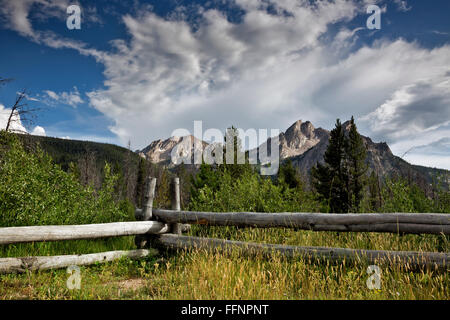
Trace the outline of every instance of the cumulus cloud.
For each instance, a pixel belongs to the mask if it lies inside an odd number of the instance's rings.
[[[46,136],[46,132],[44,128],[40,126],[36,126],[32,131],[31,134],[33,135],[42,136]]]
[[[310,59],[317,67],[321,67],[312,54],[307,56],[305,52],[321,54],[319,37],[325,33],[329,24],[354,17],[358,8],[354,3],[346,1],[322,2],[313,7],[308,2],[280,1],[271,3],[278,14],[269,13],[266,9],[267,1],[247,1],[241,0],[236,2],[245,12],[240,23],[231,23],[223,13],[213,9],[202,11],[200,27],[194,31],[186,21],[165,19],[150,12],[134,17],[126,14],[123,21],[131,37],[129,43],[119,39],[113,43],[117,52],[104,58],[107,89],[89,93],[90,102],[96,108],[117,122],[111,129],[124,141],[138,139],[137,144],[142,145],[158,135],[168,135],[173,128],[188,125],[191,120],[202,119],[212,126],[222,127],[236,123],[257,126],[257,120],[265,120],[258,125],[268,125],[273,117],[273,112],[282,112],[296,107],[293,94],[306,79],[300,74],[309,75],[314,69],[306,67]]]
[[[434,154],[437,162],[434,166],[442,166],[443,157],[447,159],[447,165],[443,168],[450,168],[450,148],[446,147],[449,141],[445,141],[441,138],[450,136],[450,76],[447,72],[432,78],[420,79],[397,89],[388,99],[372,112],[363,117],[363,121],[369,122],[371,130],[375,136],[382,136],[391,143],[392,150],[399,155],[405,154],[410,161],[425,160],[418,163],[432,164],[432,155],[431,150],[442,150],[441,154]]]

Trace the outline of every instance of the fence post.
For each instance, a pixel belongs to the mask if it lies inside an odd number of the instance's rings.
[[[152,216],[152,212],[153,202],[155,194],[156,184],[157,179],[150,176],[147,180],[147,187],[146,192],[144,196],[143,209],[143,221],[147,221],[151,220]]]
[[[171,184],[172,188],[171,193],[172,197],[171,201],[172,205],[172,210],[180,211],[181,210],[180,189],[180,181],[178,177],[174,177]],[[182,233],[182,224],[180,223],[175,223],[171,225],[171,232],[174,234],[181,235]]]
[[[148,177],[146,183],[146,189],[144,194],[144,198],[142,212],[140,218],[143,221],[147,221],[151,220],[152,216],[152,212],[153,202],[155,194],[156,184],[157,179],[152,177]],[[135,243],[138,248],[142,248],[146,247],[149,242],[149,236],[135,236]]]

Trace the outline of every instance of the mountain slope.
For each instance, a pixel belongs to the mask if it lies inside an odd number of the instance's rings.
[[[70,162],[76,163],[88,154],[92,154],[95,158],[96,165],[102,168],[106,161],[111,164],[122,164],[130,159],[131,163],[135,166],[137,166],[140,160],[139,155],[134,152],[122,147],[116,145],[96,142],[65,139],[51,137],[17,134],[17,135],[23,143],[26,148],[33,150],[38,145],[51,156],[54,162],[61,165],[62,169],[67,170]]]

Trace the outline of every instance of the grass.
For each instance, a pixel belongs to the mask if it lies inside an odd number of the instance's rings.
[[[118,261],[81,268],[81,290],[68,290],[66,283],[69,276],[65,270],[42,271],[16,275],[0,275],[0,299],[445,299],[450,299],[450,276],[448,272],[436,273],[428,269],[413,273],[401,266],[382,267],[381,288],[371,290],[366,286],[368,264],[343,262],[335,264],[320,263],[297,258],[289,259],[278,256],[267,258],[260,256],[242,256],[237,252],[227,255],[218,252],[188,251],[160,252],[160,255],[138,260],[122,259]],[[311,246],[324,246],[389,250],[440,251],[449,252],[449,244],[446,236],[424,235],[412,235],[402,236],[390,234],[294,231],[287,229],[246,229],[194,226],[190,235],[226,238],[237,240]],[[85,253],[134,248],[132,236],[123,238],[93,241],[75,241],[7,246],[0,249],[1,256],[11,256]]]

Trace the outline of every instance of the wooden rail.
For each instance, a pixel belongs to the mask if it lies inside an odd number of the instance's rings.
[[[200,212],[153,209],[153,217],[165,223],[178,223],[201,224],[213,226],[224,226],[255,227],[262,228],[279,227],[318,231],[363,232],[380,232],[414,234],[439,234],[450,235],[450,214],[393,213],[344,214],[304,213],[267,213],[233,212],[220,213],[216,212]]]
[[[27,271],[63,268],[73,265],[88,265],[96,263],[104,263],[125,257],[133,259],[137,259],[156,254],[157,250],[138,249],[140,250],[118,251],[110,251],[106,252],[80,255],[43,256],[33,257],[11,258],[0,258],[0,274],[9,273],[22,273]]]
[[[75,225],[47,226],[12,227],[4,228],[0,228],[0,245],[7,244],[32,242],[91,239],[135,235],[158,234],[166,233],[170,230],[167,225],[163,223],[155,221],[143,221],[141,222],[124,222],[97,224]]]
[[[373,264],[397,264],[408,265],[411,271],[425,267],[441,269],[449,268],[450,263],[450,253],[434,253],[424,252],[402,251],[367,250],[357,249],[318,247],[307,247],[257,243],[234,241],[210,238],[204,238],[185,236],[178,236],[171,234],[166,234],[158,236],[160,244],[167,248],[174,249],[194,249],[219,250],[223,252],[228,252],[237,249],[247,254],[254,254],[271,255],[275,253],[289,257],[300,257],[313,260],[346,261],[352,262],[365,260],[367,262]]]

